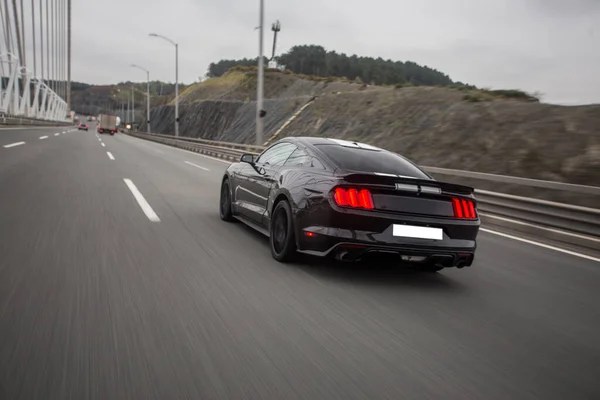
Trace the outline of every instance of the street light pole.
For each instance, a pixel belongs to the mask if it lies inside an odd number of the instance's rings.
[[[146,69],[137,65],[133,64],[132,63],[131,67],[137,68],[142,70],[146,72],[147,76],[147,133],[149,134],[151,133],[150,120],[150,86],[149,71]]]
[[[145,71],[147,72],[147,133],[149,134],[151,133],[150,120],[150,88],[149,71]]]
[[[175,44],[176,60],[175,67],[176,65],[176,74],[175,95],[175,136],[178,137],[179,135],[179,101],[178,80],[178,44]]]
[[[175,46],[175,72],[176,76],[175,89],[175,136],[178,137],[179,135],[179,104],[178,81],[178,44],[172,40],[164,36],[154,33],[150,33],[149,36],[153,37],[157,37],[165,40],[169,42]]]
[[[263,140],[263,118],[266,114],[263,109],[264,81],[264,68],[263,45],[263,36],[264,14],[264,0],[260,0],[259,13],[259,44],[258,75],[257,98],[256,123],[256,145],[261,147]]]
[[[135,104],[134,91],[134,87],[132,84],[131,89],[131,97],[132,109],[131,116],[132,126],[134,126],[135,120]]]

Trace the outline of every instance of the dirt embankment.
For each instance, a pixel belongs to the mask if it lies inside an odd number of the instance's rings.
[[[315,96],[316,100],[303,110],[277,137],[294,136],[323,136],[359,140],[402,153],[422,165],[450,168],[600,186],[600,105],[580,106],[561,106],[489,96],[485,93],[434,87],[375,87],[339,81],[317,81],[282,73],[267,73],[265,79],[265,110],[265,142],[269,139],[286,121]],[[182,134],[186,136],[247,143],[254,143],[256,73],[237,71],[188,88],[182,95],[180,113]],[[152,110],[153,130],[163,133],[173,133],[174,114],[172,104]]]

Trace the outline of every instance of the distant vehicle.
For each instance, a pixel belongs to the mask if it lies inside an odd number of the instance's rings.
[[[98,133],[102,134],[106,132],[113,136],[116,131],[116,122],[118,117],[112,115],[104,114],[99,115],[99,121],[97,129]]]
[[[116,124],[115,129],[117,133],[119,132],[119,128],[121,123],[121,118],[117,116],[116,119]]]
[[[83,130],[88,131],[88,124],[82,123],[81,122],[78,126],[78,130]]]
[[[290,260],[298,252],[345,261],[356,261],[375,253],[385,253],[397,256],[399,262],[409,264],[421,271],[436,272],[447,267],[464,267],[473,264],[480,222],[477,212],[473,188],[465,186],[437,181],[416,165],[400,155],[365,144],[334,139],[307,137],[283,138],[257,156],[250,154],[242,155],[240,161],[229,166],[222,179],[220,202],[220,218],[226,221],[239,220],[269,237],[273,259],[283,262]]]

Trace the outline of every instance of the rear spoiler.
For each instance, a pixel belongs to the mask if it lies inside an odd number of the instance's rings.
[[[452,193],[467,195],[471,195],[475,192],[473,187],[457,184],[439,181],[433,179],[429,180],[389,174],[365,173],[351,173],[341,175],[340,178],[349,183],[358,183],[380,185],[386,185],[394,187],[398,190],[419,193],[435,193],[435,188],[441,189],[441,192]]]

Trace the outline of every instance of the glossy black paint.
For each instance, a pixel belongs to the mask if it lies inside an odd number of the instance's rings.
[[[276,203],[283,200],[290,204],[294,218],[293,222],[298,251],[319,256],[334,255],[341,253],[352,253],[355,259],[373,251],[392,252],[403,255],[422,255],[432,264],[440,257],[445,258],[443,266],[467,266],[472,264],[480,220],[460,220],[453,217],[451,197],[468,198],[475,201],[472,188],[440,182],[433,179],[417,179],[383,176],[344,170],[332,162],[315,144],[326,143],[328,139],[296,137],[283,139],[274,144],[257,157],[242,156],[244,162],[231,163],[222,179],[228,179],[230,183],[233,216],[269,236],[272,211]],[[373,194],[376,210],[364,210],[339,207],[334,202],[332,192],[334,188],[341,185],[370,189]],[[393,224],[406,224],[443,228],[445,238],[440,241],[394,237],[391,232]],[[415,193],[403,192],[396,189],[395,183],[440,187],[442,194]],[[287,158],[282,166],[263,163],[264,156],[272,148],[271,153],[292,151],[294,156]],[[299,166],[291,162],[298,153],[290,149],[297,149],[306,154]],[[313,232],[309,238],[304,232]]]

